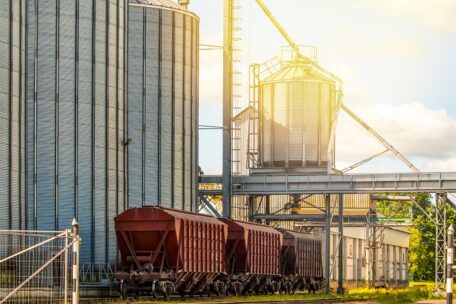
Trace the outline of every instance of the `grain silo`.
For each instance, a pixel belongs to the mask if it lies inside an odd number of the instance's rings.
[[[320,71],[317,65],[313,61],[302,58],[298,58],[281,62],[281,68],[276,72],[260,80],[259,85],[259,142],[260,166],[264,168],[287,168],[296,170],[310,168],[327,170],[329,158],[335,156],[328,153],[328,147],[334,139],[331,135],[331,131],[336,114],[337,92],[337,82],[326,74]]]
[[[0,229],[25,229],[25,180],[24,176],[25,164],[25,121],[24,117],[25,109],[25,23],[26,0],[0,0],[0,129]]]
[[[124,55],[126,0],[99,0],[57,1],[36,0],[29,2],[28,15],[27,138],[27,177],[28,229],[61,230],[70,226],[74,215],[80,223],[82,236],[81,263],[98,262],[103,263],[115,261],[117,252],[112,218],[124,209],[124,193],[124,102]]]
[[[128,41],[128,134],[129,141],[128,150],[128,207],[146,205],[158,205],[180,209],[190,210],[194,209],[196,198],[197,159],[198,91],[198,50],[199,18],[185,8],[188,1],[180,1],[182,6],[168,0],[141,0],[129,2]]]

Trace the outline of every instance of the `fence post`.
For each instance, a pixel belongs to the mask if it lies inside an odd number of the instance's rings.
[[[447,276],[446,281],[447,285],[446,290],[446,303],[448,304],[452,304],[453,292],[453,261],[454,257],[453,253],[454,249],[454,228],[452,224],[451,224],[448,230],[447,241]]]
[[[73,230],[73,236],[74,240],[73,249],[73,256],[72,279],[72,286],[72,304],[79,304],[79,247],[80,243],[79,232],[79,225],[76,219],[74,218],[72,222]]]
[[[69,268],[68,261],[69,255],[68,248],[69,242],[69,238],[71,234],[71,230],[66,228],[65,233],[65,238],[64,265],[64,304],[68,304],[68,292]]]

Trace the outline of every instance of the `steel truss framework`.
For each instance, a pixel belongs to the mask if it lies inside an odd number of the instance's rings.
[[[445,290],[446,270],[446,229],[446,215],[447,199],[446,194],[436,194],[435,199],[435,236],[436,240],[435,253],[435,289],[440,292],[442,292]]]
[[[373,194],[380,193],[437,193],[456,192],[456,172],[447,172],[443,173],[423,173],[367,174],[337,175],[281,175],[239,176],[233,177],[233,184],[232,195],[287,195],[321,193],[369,193]],[[199,182],[205,184],[222,184],[222,176],[202,176]],[[222,190],[201,190],[199,194],[222,194]]]
[[[456,192],[456,172],[448,173],[421,173],[410,161],[360,118],[351,111],[346,105],[342,104],[341,108],[406,165],[416,173],[390,174],[338,175],[314,176],[277,174],[269,175],[265,171],[263,175],[255,176],[232,176],[240,170],[232,170],[239,165],[239,158],[232,159],[233,155],[239,148],[239,136],[238,127],[233,122],[233,114],[237,113],[238,109],[236,88],[238,84],[236,77],[238,70],[236,66],[240,50],[237,49],[236,44],[239,27],[236,12],[240,7],[234,0],[224,0],[224,66],[223,165],[223,176],[207,176],[201,178],[200,183],[223,185],[220,190],[200,190],[200,197],[223,194],[223,215],[229,217],[231,209],[231,195],[244,195],[250,198],[254,196],[311,194],[318,193],[326,194],[326,204],[323,217],[318,219],[325,222],[327,239],[325,248],[329,247],[329,231],[334,217],[331,211],[329,194],[360,193],[386,193],[390,192],[399,193],[437,193],[435,206],[436,212],[435,224],[436,230],[436,270],[435,285],[438,290],[442,287],[445,276],[445,249],[447,192]],[[266,6],[262,0],[256,0],[256,2],[294,51],[295,55],[299,55],[299,48]],[[339,229],[339,248],[342,248],[343,232],[343,212],[337,216]],[[249,123],[249,133],[256,137],[257,128],[251,126],[256,117],[251,117]],[[341,284],[343,270],[339,270],[339,285],[338,292],[344,292]],[[374,225],[371,233],[373,245],[378,234]],[[384,153],[383,152],[348,168],[356,167]],[[255,147],[248,146],[249,155],[256,155]],[[281,216],[283,220],[296,220],[296,218],[285,218],[281,215],[271,215],[277,217]],[[343,211],[343,202],[340,198],[339,212]],[[330,164],[328,172],[338,172]],[[329,268],[327,266],[325,276],[329,280]],[[339,254],[339,264],[342,265],[343,257]],[[329,265],[329,253],[324,264]],[[255,95],[252,103],[255,107]],[[325,289],[329,292],[329,284]],[[204,206],[209,202],[203,201]],[[259,215],[252,214],[253,218]]]
[[[448,203],[447,192],[456,192],[456,172],[446,173],[414,173],[392,174],[367,174],[324,176],[298,176],[294,175],[276,176],[239,176],[234,179],[234,185],[238,186],[233,189],[233,195],[245,195],[249,197],[262,196],[268,196],[273,194],[290,195],[300,195],[320,193],[326,194],[326,201],[324,213],[303,215],[297,214],[256,214],[252,212],[249,217],[253,220],[280,221],[303,221],[324,222],[326,238],[325,248],[329,248],[330,227],[337,221],[339,227],[338,240],[338,246],[334,255],[339,254],[338,264],[342,266],[343,256],[339,252],[339,248],[343,248],[343,223],[366,223],[370,265],[375,268],[376,250],[382,235],[382,230],[386,225],[382,224],[379,231],[379,225],[369,222],[370,216],[364,217],[343,216],[343,200],[339,199],[339,214],[334,214],[333,210],[336,206],[331,206],[330,194],[359,193],[381,194],[388,193],[435,193],[435,219],[432,219],[435,224],[436,245],[435,250],[435,291],[440,292],[444,291],[446,272],[445,262],[446,234],[446,208]],[[221,176],[203,176],[199,181],[203,184],[221,185]],[[200,190],[200,196],[221,194],[222,190],[218,187],[213,187],[214,190]],[[328,282],[331,275],[329,255],[325,260],[325,277]],[[339,281],[338,292],[343,293],[342,279],[343,275],[343,267],[339,267],[338,277]],[[413,197],[403,195],[402,200],[408,199],[417,204]],[[374,270],[369,273],[369,278],[375,278]],[[325,291],[329,293],[329,286],[325,286]],[[401,200],[399,196],[392,200]],[[421,211],[430,217],[425,210]],[[375,205],[370,209],[375,211]]]

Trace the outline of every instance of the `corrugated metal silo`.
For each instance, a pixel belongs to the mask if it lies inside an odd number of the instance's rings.
[[[261,162],[263,167],[280,167],[284,168],[311,167],[326,167],[328,162],[328,147],[330,140],[330,135],[335,113],[336,95],[336,82],[320,73],[313,64],[303,60],[293,60],[285,63],[279,71],[260,81],[260,102],[259,106],[260,128],[260,146]]]
[[[25,69],[25,23],[26,1],[20,0],[0,0],[0,229],[24,229],[25,215],[25,179],[24,175],[25,165]]]
[[[129,7],[128,36],[128,138],[132,139],[128,147],[128,207],[145,205],[158,205],[180,209],[191,210],[196,201],[198,100],[198,48],[199,20],[195,15],[168,0],[130,1]]]
[[[124,209],[124,63],[124,54],[126,0],[79,0],[75,1],[51,0],[30,0],[28,10],[28,75],[27,98],[27,176],[28,229],[61,230],[70,226],[73,215],[78,219],[84,244],[81,248],[81,262],[115,262],[117,253],[113,222],[113,217]]]

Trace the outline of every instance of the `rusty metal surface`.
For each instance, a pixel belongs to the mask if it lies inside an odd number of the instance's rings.
[[[280,275],[280,260],[282,241],[282,235],[276,230],[268,226],[250,223],[224,218],[220,220],[228,225],[227,259],[227,270],[230,272],[241,272],[249,274],[274,275]]]
[[[321,238],[316,236],[293,231],[279,229],[283,235],[282,260],[284,261],[282,265],[282,273],[286,275],[293,274],[303,275],[301,276],[319,278],[323,277],[322,260]]]
[[[138,267],[147,263],[152,264],[157,270],[168,270],[188,272],[220,273],[225,271],[225,265],[224,260],[227,235],[227,225],[210,216],[164,208],[154,207],[142,207],[127,210],[115,218],[115,227],[123,266],[135,265]]]

